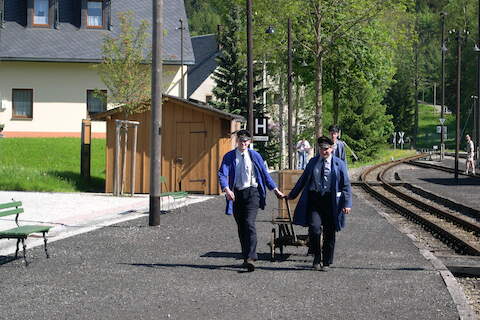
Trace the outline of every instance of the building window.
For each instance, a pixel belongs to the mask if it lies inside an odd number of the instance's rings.
[[[93,90],[87,90],[87,111],[89,115],[91,115],[97,113],[106,111],[107,107],[107,91],[105,90],[100,90],[100,92]]]
[[[34,8],[33,25],[48,26],[49,24],[48,17],[49,19],[49,0],[34,0]]]
[[[32,119],[33,111],[33,89],[12,89],[12,119]]]
[[[103,1],[97,1],[99,0],[95,1],[88,1],[87,4],[87,27],[94,28],[102,28],[103,26]]]

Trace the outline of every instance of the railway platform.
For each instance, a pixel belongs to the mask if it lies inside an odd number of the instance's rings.
[[[447,285],[442,274],[446,271],[414,244],[411,239],[390,224],[383,213],[359,196],[355,195],[353,213],[347,217],[347,227],[337,235],[337,245],[334,263],[328,272],[312,271],[312,258],[306,255],[306,248],[287,247],[281,261],[271,262],[268,245],[272,214],[278,210],[276,197],[269,193],[267,209],[259,213],[257,223],[259,259],[254,273],[247,273],[242,269],[235,223],[233,217],[224,215],[224,198],[220,196],[189,205],[190,209],[162,215],[160,227],[148,227],[148,215],[145,211],[140,217],[72,236],[49,244],[50,259],[45,258],[41,246],[29,250],[30,266],[24,267],[23,260],[5,261],[0,265],[1,308],[4,319],[34,319],[39,317],[58,319],[251,319],[473,319],[457,297],[454,287]],[[306,233],[306,229],[298,228],[296,233]],[[83,209],[79,204],[75,210],[80,213]]]
[[[429,191],[454,201],[462,203],[470,207],[480,209],[480,176],[464,175],[465,165],[465,159],[460,159],[459,164],[459,169],[458,182],[453,173],[407,165],[408,166],[402,166],[397,169],[398,174],[401,181],[413,184],[421,187]],[[434,161],[424,160],[420,162],[453,169],[455,165],[453,157],[445,157],[444,161]]]

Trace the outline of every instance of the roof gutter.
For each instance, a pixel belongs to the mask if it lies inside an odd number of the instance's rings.
[[[100,59],[81,59],[59,58],[38,58],[30,57],[26,58],[18,57],[0,57],[0,61],[12,61],[35,62],[53,62],[76,63],[100,63],[103,61]],[[180,65],[180,60],[163,60],[163,64],[168,65]],[[183,61],[184,65],[195,65],[194,61],[188,60],[187,61]]]

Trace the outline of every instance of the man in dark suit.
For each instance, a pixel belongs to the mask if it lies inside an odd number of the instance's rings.
[[[351,187],[345,162],[333,155],[333,142],[330,138],[323,136],[317,139],[320,154],[310,160],[295,186],[289,194],[287,199],[295,199],[303,189],[301,197],[296,207],[293,222],[295,224],[309,227],[309,241],[314,255],[313,266],[315,270],[326,271],[333,262],[336,232],[341,230],[345,224],[345,215],[350,213],[352,204],[351,193]],[[320,242],[323,233],[323,243]]]
[[[259,207],[264,210],[266,202],[266,188],[273,190],[278,198],[282,198],[285,196],[279,190],[270,175],[264,163],[263,159],[259,153],[249,148],[251,137],[250,133],[246,130],[241,130],[237,132],[237,147],[224,155],[222,163],[218,171],[218,176],[220,185],[223,192],[225,192],[227,203],[226,214],[233,215],[238,227],[238,231],[244,262],[243,266],[249,271],[254,271],[255,267],[254,262],[257,258],[256,247],[257,241],[255,221]]]

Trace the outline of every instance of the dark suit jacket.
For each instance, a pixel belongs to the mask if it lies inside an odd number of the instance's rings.
[[[341,209],[345,208],[352,208],[352,202],[351,187],[345,162],[335,156],[332,156],[331,169],[331,208],[334,218],[336,231],[340,231],[345,226],[345,216]],[[302,226],[308,226],[308,218],[310,214],[309,209],[309,202],[311,201],[309,198],[309,190],[313,175],[313,170],[320,158],[320,156],[316,156],[310,160],[301,176],[288,196],[289,199],[295,199],[302,190],[303,190],[299,201],[296,207],[294,215],[293,223]]]

